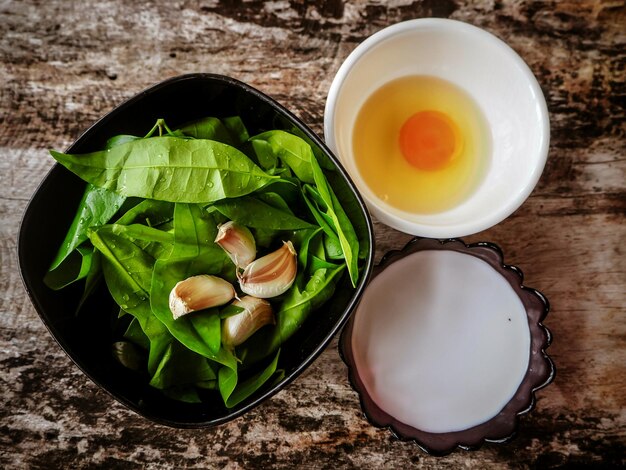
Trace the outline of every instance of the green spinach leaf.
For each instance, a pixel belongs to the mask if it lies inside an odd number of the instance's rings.
[[[330,253],[339,257],[343,257],[343,253],[339,239],[339,238],[334,228],[334,223],[330,217],[320,209],[318,205],[309,194],[312,191],[307,191],[308,184],[303,187],[303,197],[309,210],[320,227],[321,227],[325,234],[324,242],[327,249]]]
[[[150,350],[150,340],[143,331],[143,330],[139,321],[137,318],[133,318],[126,330],[123,336],[125,338],[137,345],[146,350]]]
[[[46,273],[44,277],[44,283],[53,290],[59,290],[74,282],[84,278],[90,273],[93,262],[93,257],[94,251],[93,247],[83,245],[71,251],[61,264]]]
[[[169,221],[173,220],[174,203],[149,199],[145,199],[124,213],[115,223],[119,225],[126,225],[138,223],[152,227],[158,227]]]
[[[224,367],[220,368],[218,375],[218,386],[224,402],[227,408],[231,408],[248,398],[266,383],[276,371],[280,351],[279,349],[273,360],[261,371],[238,384],[238,376],[237,371]]]
[[[154,374],[166,350],[173,338],[163,323],[152,314],[150,307],[149,293],[154,263],[154,259],[131,241],[113,233],[110,226],[104,226],[97,230],[89,233],[90,239],[96,248],[102,253],[103,259],[102,268],[106,284],[115,302],[126,312],[132,315],[138,320],[143,331],[150,340],[150,349],[148,363],[149,374]]]
[[[297,232],[292,242],[296,248],[298,259],[298,272],[306,272],[310,256],[309,248],[316,236],[318,236],[322,229],[318,227],[315,229],[305,230]]]
[[[277,193],[267,191],[269,192],[258,192],[255,194],[255,198],[275,208],[288,213],[294,216],[294,213],[289,206],[285,200]]]
[[[311,161],[314,157],[311,147],[301,138],[287,132],[280,130],[272,130],[257,135],[250,138],[258,158],[263,161],[268,168],[276,166],[275,160],[278,158],[288,166],[300,180],[306,183],[314,183],[314,178],[311,166]],[[265,142],[269,145],[258,144],[255,145],[255,141],[260,141]]]
[[[296,289],[289,291],[277,314],[277,338],[281,340],[276,346],[280,345],[295,332],[306,319],[311,312],[319,307],[329,299],[334,292],[335,287],[345,266],[343,264],[330,269],[317,269],[309,279],[303,291]]]
[[[306,208],[301,191],[301,183],[297,178],[289,177],[281,177],[263,188],[255,192],[253,196],[259,196],[266,193],[274,193],[281,197],[285,203],[293,213],[306,213]],[[265,201],[267,202],[273,205],[270,201]]]
[[[112,224],[107,227],[115,234],[132,242],[155,259],[167,257],[173,248],[174,240],[174,234],[144,225],[140,224],[120,225],[122,224]]]
[[[366,259],[370,249],[369,243],[368,228],[366,223],[366,219],[362,216],[362,212],[357,200],[352,193],[342,176],[336,172],[329,172],[327,175],[328,180],[337,198],[343,201],[342,206],[346,213],[354,216],[349,218],[357,235],[359,243],[359,251],[358,255],[359,259]]]
[[[235,140],[237,146],[238,146],[248,141],[249,137],[248,130],[239,116],[234,116],[230,117],[221,118],[223,123]]]
[[[108,139],[105,145],[105,149],[114,148],[112,147],[136,140],[141,139],[141,137],[130,135],[123,134],[117,135],[112,137]]]
[[[269,143],[265,140],[257,139],[252,139],[251,144],[252,148],[255,154],[260,167],[267,171],[274,171],[278,167],[279,163],[278,156],[274,151]]]
[[[94,291],[102,277],[102,265],[101,261],[102,257],[99,251],[95,248],[93,248],[93,253],[89,269],[86,276],[83,293],[76,309],[75,314],[77,314],[82,308],[85,302]]]
[[[125,197],[108,190],[88,184],[79,205],[78,210],[70,227],[48,271],[54,271],[67,257],[70,253],[88,238],[87,233],[90,227],[96,227],[107,223],[123,204]]]
[[[83,179],[99,187],[113,191],[123,196],[133,196],[173,202],[206,203],[248,194],[266,185],[276,178],[267,174],[240,151],[228,145],[215,141],[164,136],[133,141],[105,150],[79,155],[67,154],[51,151],[51,155],[60,163]]]
[[[52,271],[59,267],[60,265],[75,248],[87,239],[87,230],[92,227],[96,227],[107,223],[120,208],[122,208],[126,198],[113,192],[100,188],[88,183],[78,208],[77,212],[62,244],[48,271]],[[105,149],[109,149],[126,142],[139,139],[138,137],[127,135],[120,135],[110,138],[105,145]]]
[[[162,390],[163,394],[172,399],[180,402],[193,403],[201,403],[202,401],[195,387],[191,385],[185,386],[176,386]]]
[[[288,210],[278,208],[254,197],[248,196],[235,199],[231,199],[215,202],[213,205],[219,212],[230,219],[250,228],[259,228],[277,230],[296,230],[313,227],[313,225],[295,216]]]
[[[238,145],[238,140],[234,139],[226,126],[218,118],[212,117],[206,117],[183,125],[180,129],[181,132],[186,135],[198,139],[204,139],[213,140],[234,146]]]
[[[348,270],[352,284],[355,288],[359,276],[358,267],[359,242],[351,222],[340,204],[316,160],[313,156],[311,163],[316,186],[322,199],[327,207],[327,214],[332,220],[338,237]]]
[[[322,168],[329,170],[334,173],[336,168],[334,164],[327,155],[327,154],[320,149],[304,132],[297,127],[294,126],[288,131],[292,134],[301,138],[310,146],[317,161]]]
[[[203,381],[216,379],[216,374],[206,358],[191,351],[182,345],[177,341],[173,341],[166,350],[157,369],[150,382],[150,385],[156,388],[165,389],[175,386],[191,385]]]

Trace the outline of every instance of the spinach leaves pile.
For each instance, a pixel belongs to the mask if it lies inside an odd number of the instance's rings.
[[[278,361],[281,345],[302,325],[306,318],[332,296],[337,282],[346,272],[355,287],[359,274],[359,242],[352,224],[338,200],[320,165],[328,165],[324,156],[315,152],[305,138],[282,130],[272,130],[250,137],[240,117],[205,118],[187,124],[173,131],[160,119],[145,137],[122,135],[111,137],[102,150],[86,154],[74,155],[50,151],[56,160],[88,183],[77,212],[44,281],[56,290],[83,279],[84,289],[79,310],[102,278],[119,308],[119,317],[127,326],[122,338],[112,348],[121,364],[148,374],[150,385],[179,400],[195,403],[212,395],[200,389],[218,390],[226,407],[236,406],[269,381],[281,379]],[[235,350],[224,347],[221,340],[221,321],[231,313],[228,306],[195,312],[175,320],[168,306],[168,295],[176,283],[193,275],[208,274],[219,276],[235,284],[237,271],[225,252],[214,241],[220,224],[232,220],[251,229],[261,254],[272,251],[284,241],[291,240],[298,254],[298,276],[289,291],[271,300],[276,312],[276,325],[265,326]]]

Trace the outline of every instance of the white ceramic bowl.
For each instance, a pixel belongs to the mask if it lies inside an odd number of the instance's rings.
[[[465,23],[444,19],[415,19],[388,27],[369,37],[352,52],[340,68],[331,86],[326,103],[324,126],[326,142],[341,161],[354,181],[374,216],[387,225],[410,234],[438,238],[466,236],[486,229],[500,222],[516,210],[531,193],[544,168],[549,146],[549,119],[546,103],[538,83],[528,66],[508,45],[490,33]],[[375,195],[365,183],[355,163],[352,146],[352,130],[359,110],[369,96],[386,82],[408,75],[430,75],[446,80],[463,89],[473,97],[487,120],[492,137],[490,166],[478,188],[461,204],[444,212],[424,215],[405,212],[391,206]]]

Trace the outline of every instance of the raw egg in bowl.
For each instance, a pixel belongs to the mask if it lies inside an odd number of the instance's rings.
[[[549,146],[549,121],[546,103],[538,83],[528,66],[509,46],[490,33],[465,23],[442,19],[417,19],[393,25],[378,32],[359,45],[341,66],[330,88],[325,111],[325,137],[330,148],[336,153],[355,182],[374,216],[387,225],[410,234],[439,238],[465,236],[484,230],[503,220],[518,208],[532,192],[544,168]]]

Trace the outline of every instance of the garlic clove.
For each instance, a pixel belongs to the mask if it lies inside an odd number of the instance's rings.
[[[217,236],[214,242],[224,249],[236,266],[243,269],[256,258],[256,245],[253,235],[247,227],[240,225],[232,221],[230,221],[219,226]]]
[[[287,291],[291,286],[296,278],[297,268],[296,252],[291,241],[283,242],[283,246],[279,249],[269,254],[250,263],[244,270],[243,274],[238,275],[241,290],[245,293],[260,298],[269,298],[277,296]]]
[[[231,305],[245,309],[243,311],[235,315],[225,318],[222,325],[222,341],[225,346],[231,348],[240,345],[262,327],[269,324],[275,324],[275,320],[273,310],[269,302],[265,300],[251,296],[246,296],[238,300],[234,301]]]
[[[143,365],[144,359],[141,350],[134,344],[128,341],[119,341],[112,344],[112,351],[113,355],[118,362],[125,367],[132,370],[139,371]]]
[[[234,287],[228,282],[218,277],[209,275],[197,275],[186,279],[177,283],[170,293],[169,300],[169,306],[174,318],[177,319],[186,314],[192,312],[222,305],[228,302],[234,298],[236,294]]]

